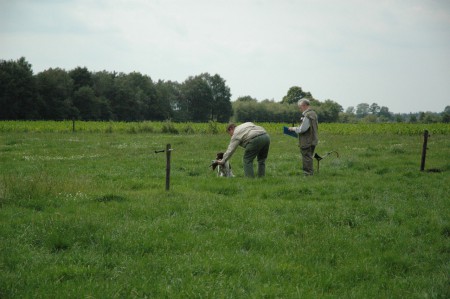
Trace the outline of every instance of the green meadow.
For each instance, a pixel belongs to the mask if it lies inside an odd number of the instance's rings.
[[[231,161],[235,178],[220,178],[208,167],[217,152],[225,150],[229,141],[224,124],[114,123],[77,122],[73,133],[72,122],[0,122],[0,298],[450,298],[450,126],[443,124],[422,125],[402,124],[320,124],[320,143],[316,151],[320,155],[335,151],[320,161],[320,170],[312,177],[303,177],[297,139],[281,134],[283,124],[263,124],[269,131],[271,143],[265,179],[243,178],[242,149],[237,150]],[[172,144],[170,190],[165,191],[166,153],[154,153],[165,148],[167,144]],[[430,132],[425,171],[420,171],[424,129]]]

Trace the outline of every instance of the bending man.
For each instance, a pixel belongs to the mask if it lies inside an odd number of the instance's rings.
[[[243,159],[244,172],[246,177],[254,177],[253,160],[257,157],[258,169],[258,177],[262,177],[265,176],[265,162],[268,156],[270,144],[270,137],[263,127],[254,124],[250,122],[247,122],[237,126],[232,123],[227,126],[227,133],[231,136],[231,140],[222,160],[218,161],[220,164],[224,164],[229,160],[236,150],[238,146],[245,148]]]

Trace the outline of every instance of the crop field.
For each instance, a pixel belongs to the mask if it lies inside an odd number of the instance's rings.
[[[224,124],[77,122],[57,122],[31,122],[1,121],[0,129],[0,298],[450,298],[450,126],[446,124],[320,124],[318,153],[322,156],[336,150],[321,161],[319,171],[312,177],[303,177],[297,139],[281,134],[283,124],[262,124],[270,132],[271,144],[265,178],[251,179],[243,177],[242,161],[243,149],[238,149],[231,160],[234,178],[220,178],[208,167],[218,151],[226,150],[229,140]],[[168,144],[172,145],[170,189],[165,191],[166,153],[154,153]],[[430,131],[425,170],[420,171],[424,129]]]

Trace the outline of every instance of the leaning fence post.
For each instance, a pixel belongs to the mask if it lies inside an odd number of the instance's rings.
[[[425,165],[426,154],[427,148],[428,133],[428,130],[425,130],[424,133],[424,138],[422,152],[421,162],[420,171],[424,171]]]
[[[168,144],[166,146],[166,191],[168,191],[170,187],[170,168],[171,150],[171,146],[172,145]]]
[[[73,116],[72,121],[72,131],[74,134],[75,130],[75,119]]]

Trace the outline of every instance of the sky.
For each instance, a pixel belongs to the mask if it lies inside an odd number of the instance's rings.
[[[90,72],[105,71],[124,73],[137,72],[150,76],[154,82],[159,80],[183,82],[189,77],[207,73],[222,76],[231,91],[233,101],[241,96],[250,96],[260,101],[268,99],[279,103],[292,86],[298,86],[320,101],[331,100],[340,104],[344,109],[364,103],[388,107],[393,113],[442,112],[450,103],[450,1],[445,0],[174,0],[0,0],[0,60],[16,60],[23,56],[32,65],[34,75],[50,68],[72,69],[85,66]]]

